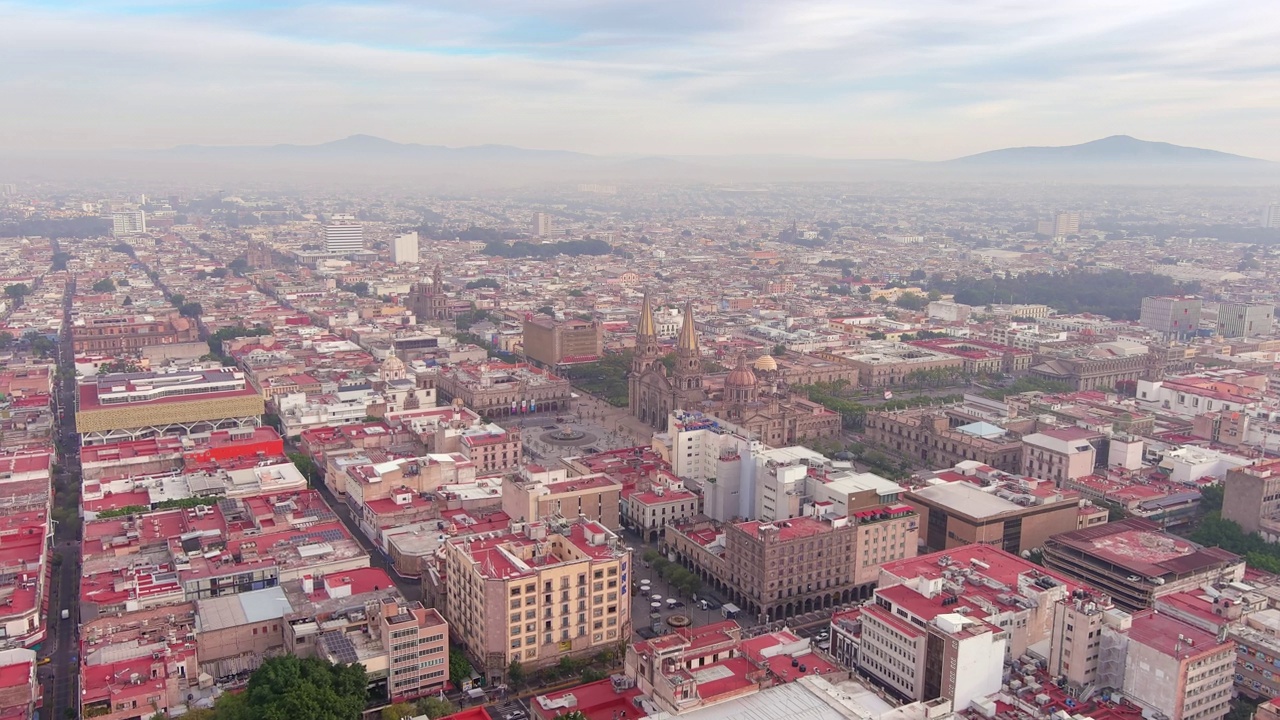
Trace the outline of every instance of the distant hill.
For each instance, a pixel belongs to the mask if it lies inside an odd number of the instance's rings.
[[[1076,145],[1064,146],[1022,147],[999,149],[959,158],[948,162],[953,165],[1022,165],[1045,164],[1099,165],[1136,165],[1167,164],[1178,165],[1268,164],[1263,160],[1212,150],[1174,145],[1169,143],[1146,141],[1122,134]]]

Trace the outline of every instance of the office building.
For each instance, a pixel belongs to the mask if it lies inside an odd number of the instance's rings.
[[[325,251],[332,254],[347,254],[360,252],[364,249],[363,236],[363,225],[357,221],[353,215],[345,214],[335,214],[330,217],[328,222],[324,226]]]
[[[925,545],[931,553],[976,543],[996,546],[1012,554],[1039,547],[1051,536],[1078,528],[1079,494],[1073,491],[1057,490],[1052,482],[1003,473],[968,462],[952,470],[935,473],[942,482],[907,492],[903,496],[903,501],[919,511],[925,531]]]
[[[512,522],[508,529],[449,539],[443,544],[443,580],[445,587],[445,609],[451,632],[478,665],[476,669],[491,681],[502,681],[512,661],[530,670],[557,663],[562,657],[592,655],[631,638],[630,552],[617,536],[597,522],[577,519],[552,522]]]
[[[393,241],[391,249],[391,258],[393,263],[400,264],[416,263],[419,258],[419,236],[417,232],[411,232],[397,236]]]
[[[534,215],[533,226],[533,233],[538,237],[549,237],[552,233],[552,220],[550,215],[546,213],[538,213]]]
[[[1262,227],[1270,229],[1280,228],[1280,203],[1271,203],[1264,210],[1262,218]]]
[[[523,336],[524,354],[531,360],[545,367],[553,367],[563,364],[572,364],[594,362],[603,355],[603,325],[596,321],[586,321],[575,318],[562,321],[540,315],[525,319],[523,326]]]
[[[1223,303],[1218,306],[1217,333],[1225,338],[1252,337],[1271,334],[1272,330],[1274,307],[1270,305],[1262,305],[1242,303]]]
[[[421,602],[405,602],[389,597],[383,599],[379,607],[380,620],[378,627],[382,647],[390,654],[387,680],[388,696],[393,703],[443,693],[448,680],[449,661],[449,625],[435,608],[424,608]]]
[[[112,222],[113,234],[117,237],[143,234],[147,232],[145,212],[140,210],[121,210],[112,212]]]
[[[1196,334],[1199,330],[1202,299],[1194,296],[1159,296],[1142,298],[1140,315],[1140,325],[1169,339],[1188,339]]]
[[[1045,566],[1108,594],[1117,606],[1130,612],[1150,608],[1157,597],[1207,584],[1236,582],[1244,579],[1245,559],[1218,547],[1206,547],[1164,532],[1157,523],[1141,518],[1127,519],[1052,536],[1043,544]]]

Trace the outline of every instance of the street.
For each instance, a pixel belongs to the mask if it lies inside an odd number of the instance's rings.
[[[64,303],[64,322],[57,353],[57,364],[61,374],[57,381],[56,400],[58,412],[57,435],[63,452],[59,460],[61,468],[54,477],[54,507],[65,513],[66,521],[56,524],[53,535],[53,552],[62,555],[61,563],[51,575],[49,614],[45,620],[50,634],[38,654],[52,659],[42,670],[45,717],[60,718],[78,715],[78,662],[72,661],[78,654],[78,625],[79,570],[81,563],[81,548],[79,540],[79,492],[67,491],[80,485],[79,441],[74,424],[75,399],[74,360],[70,334],[71,302],[75,288],[73,279],[68,282]],[[67,619],[60,617],[64,609],[70,613]]]

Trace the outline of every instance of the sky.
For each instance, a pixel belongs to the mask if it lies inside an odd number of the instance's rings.
[[[443,0],[436,2],[295,2],[287,0],[55,0],[0,2],[0,150],[120,148],[324,142],[359,133],[405,142],[457,146],[491,143],[612,155],[780,154],[843,158],[945,159],[1005,146],[1071,144],[1118,134],[1280,160],[1280,3],[1270,1],[1108,0]]]

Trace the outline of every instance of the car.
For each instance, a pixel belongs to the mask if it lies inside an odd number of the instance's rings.
[[[678,600],[673,601],[669,602],[670,607],[675,608],[680,608],[685,607],[685,603]]]
[[[817,643],[816,646],[819,649],[824,651],[829,650],[830,646],[830,641],[824,640]]]
[[[821,641],[829,639],[829,630],[823,629],[814,636],[817,640]]]
[[[48,664],[52,662],[52,657],[44,657],[39,660],[37,664],[40,665],[44,665]]]

